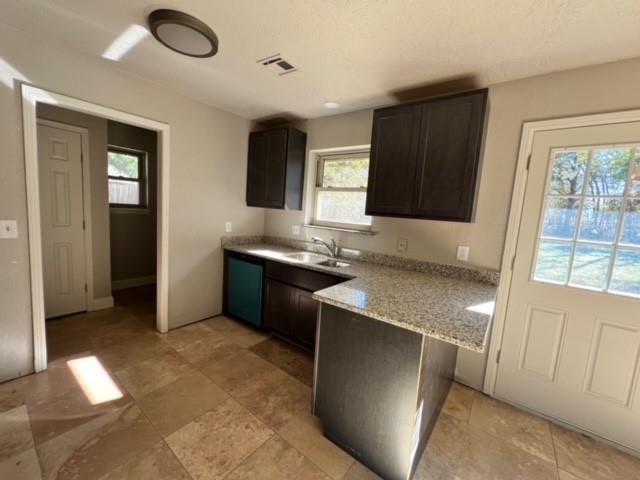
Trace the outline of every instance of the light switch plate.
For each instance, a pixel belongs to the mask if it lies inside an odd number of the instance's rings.
[[[298,236],[299,234],[300,236],[300,226],[298,225],[292,225],[291,231],[292,229],[292,235]]]
[[[18,237],[17,222],[16,220],[0,220],[0,239],[14,239]]]
[[[232,232],[232,222],[230,221],[226,221],[225,224],[225,232],[228,233]]]
[[[407,251],[408,247],[408,239],[404,238],[398,238],[397,243],[397,251],[403,253]]]
[[[468,261],[470,248],[467,246],[458,246],[457,249],[457,253],[456,257],[458,261],[464,261],[464,262]]]

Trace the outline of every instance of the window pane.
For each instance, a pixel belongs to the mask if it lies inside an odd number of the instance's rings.
[[[589,198],[585,198],[584,203],[579,238],[581,240],[604,242],[613,242],[615,239],[621,204],[621,199]]]
[[[136,155],[127,154],[123,153],[110,151],[108,154],[108,175],[110,176],[131,178],[135,179],[139,178],[139,157]]]
[[[590,174],[588,188],[588,194],[596,196],[621,195],[624,193],[632,150],[631,148],[612,148],[606,149],[594,150],[590,170]]]
[[[630,245],[640,246],[640,200],[635,200],[629,199],[627,202],[624,214],[623,226],[621,234],[620,243]]]
[[[316,214],[319,221],[355,224],[362,225],[371,225],[371,217],[364,214],[365,210],[366,194],[364,191],[359,192],[319,191],[317,199]]]
[[[573,239],[575,235],[580,199],[574,197],[566,198],[549,197],[545,213],[543,229],[543,237],[549,237],[567,239]]]
[[[109,189],[109,203],[112,204],[135,205],[140,205],[140,200],[139,183],[135,181],[117,180],[109,179],[108,183]]]
[[[597,289],[605,289],[612,248],[607,246],[577,245],[574,257],[570,280],[570,285]]]
[[[557,152],[554,157],[554,161],[550,189],[550,194],[555,195],[579,195],[582,191],[587,165],[588,151],[569,151]]]
[[[613,270],[610,290],[640,296],[640,250],[623,249],[619,249],[617,255]]]
[[[369,157],[361,157],[363,158],[345,159],[324,159],[323,172],[322,187],[345,187],[358,188],[367,186],[369,163]]]
[[[541,241],[539,248],[537,262],[535,270],[534,279],[536,280],[560,283],[565,283],[568,277],[569,265],[571,254],[571,244],[565,243],[557,243],[546,241]]]

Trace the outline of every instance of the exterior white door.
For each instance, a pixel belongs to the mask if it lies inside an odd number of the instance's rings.
[[[45,303],[45,317],[50,318],[86,310],[86,293],[85,250],[83,224],[84,217],[83,208],[82,145],[81,133],[38,123],[38,151],[44,283]]]
[[[640,394],[638,390],[640,364],[640,122],[538,132],[534,138],[501,349],[495,395],[640,452]]]

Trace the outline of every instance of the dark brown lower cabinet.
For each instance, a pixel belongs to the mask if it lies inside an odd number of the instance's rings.
[[[263,327],[309,350],[313,350],[315,345],[317,315],[319,303],[312,298],[314,291],[345,281],[345,279],[282,264],[274,262],[267,262],[266,271]]]

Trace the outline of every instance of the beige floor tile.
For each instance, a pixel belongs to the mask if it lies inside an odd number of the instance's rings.
[[[66,339],[54,340],[47,339],[47,358],[49,362],[84,353],[89,353],[96,350],[90,339],[87,335],[82,334]]]
[[[584,480],[564,470],[560,469],[558,470],[559,476],[559,480]]]
[[[161,338],[174,348],[179,350],[191,343],[203,340],[215,343],[222,343],[224,340],[224,336],[201,323],[194,323],[170,331],[164,334],[159,334]]]
[[[551,426],[559,468],[564,470],[584,480],[640,480],[640,458],[634,457],[596,441],[586,436],[555,425]]]
[[[447,471],[464,479],[527,480],[548,480],[557,478],[556,465],[529,454],[518,448],[512,446],[464,422],[444,414],[440,417],[428,444],[422,461],[428,462],[432,461],[441,466]]]
[[[26,407],[23,405],[0,414],[0,463],[8,459],[16,456],[33,447],[33,443],[28,414]]]
[[[30,448],[15,456],[0,462],[0,479],[13,480],[38,480],[42,478],[38,459],[34,448]]]
[[[278,371],[274,371],[234,392],[233,396],[240,403],[247,408],[262,421],[273,429],[278,429],[282,427],[294,416],[299,413],[308,413],[311,409],[311,389],[297,380]]]
[[[126,390],[113,379],[122,394],[121,398],[106,402],[92,405],[80,386],[69,389],[59,396],[44,399],[28,405],[28,409],[34,441],[37,444],[45,442],[76,427],[110,411],[116,410],[128,404],[133,400]]]
[[[171,352],[166,354],[150,358],[125,369],[117,371],[116,375],[120,381],[134,398],[139,399],[144,396],[187,375],[192,374],[196,372],[195,368],[184,360],[181,356],[174,352]]]
[[[255,384],[268,376],[278,376],[285,378],[286,374],[270,363],[262,359],[251,352],[241,349],[236,351],[221,347],[220,351],[224,351],[224,356],[222,355],[218,358],[210,358],[206,363],[201,366],[201,371],[208,377],[230,394],[233,394],[247,385],[251,385]]]
[[[248,348],[269,338],[268,334],[250,326],[246,325],[241,322],[222,316],[216,316],[201,323],[218,332],[223,333],[228,340],[244,348]]]
[[[223,358],[231,352],[242,350],[242,348],[233,343],[229,342],[225,337],[220,334],[209,329],[206,329],[212,333],[196,341],[187,344],[182,347],[177,349],[178,353],[195,366],[199,368],[211,361],[216,359]]]
[[[544,460],[555,463],[555,456],[549,423],[545,420],[515,408],[505,403],[481,394],[476,394],[469,423],[474,426],[492,435]]]
[[[192,477],[196,480],[205,480],[222,478],[234,469],[260,446],[272,436],[273,432],[234,400],[230,399],[201,416],[167,437],[166,442]]]
[[[173,352],[173,349],[157,335],[152,331],[150,332],[140,333],[131,337],[127,340],[98,348],[100,360],[112,371],[119,370],[128,367],[157,356]]]
[[[464,477],[459,477],[453,473],[441,464],[425,457],[418,465],[414,474],[412,480],[460,480]]]
[[[108,473],[118,466],[138,457],[140,453],[155,445],[161,438],[137,406],[132,404],[100,416],[80,426],[36,447],[40,461],[44,480],[57,479],[90,480],[98,478]]]
[[[202,414],[228,399],[228,394],[201,373],[196,372],[168,384],[141,398],[138,403],[141,408],[163,437],[168,435],[191,421]]]
[[[88,353],[69,356],[49,363],[46,370],[42,372],[24,377],[24,391],[26,403],[30,404],[49,399],[52,399],[64,394],[68,390],[79,386],[78,381],[69,367],[67,361],[94,355],[90,352]]]
[[[445,403],[442,410],[445,413],[460,420],[465,421],[469,420],[475,393],[474,390],[454,382],[452,385]]]
[[[344,476],[355,460],[323,435],[320,420],[310,414],[298,414],[277,432],[290,444],[296,448],[333,479],[338,480]]]
[[[356,461],[355,461],[346,473],[342,479],[343,480],[382,480],[382,478],[362,464]],[[414,478],[413,480],[418,480]]]
[[[164,442],[160,442],[153,447],[144,452],[142,452],[129,462],[117,468],[105,476],[100,480],[191,480],[191,478],[171,451]]]
[[[231,480],[249,480],[253,479],[272,480],[330,480],[324,473],[297,450],[291,446],[285,441],[276,435],[271,438],[230,474],[226,479]]]
[[[274,337],[253,346],[250,350],[308,386],[313,386],[313,371],[314,359],[311,353]]]
[[[0,413],[12,409],[25,403],[24,380],[25,377],[0,384]]]

